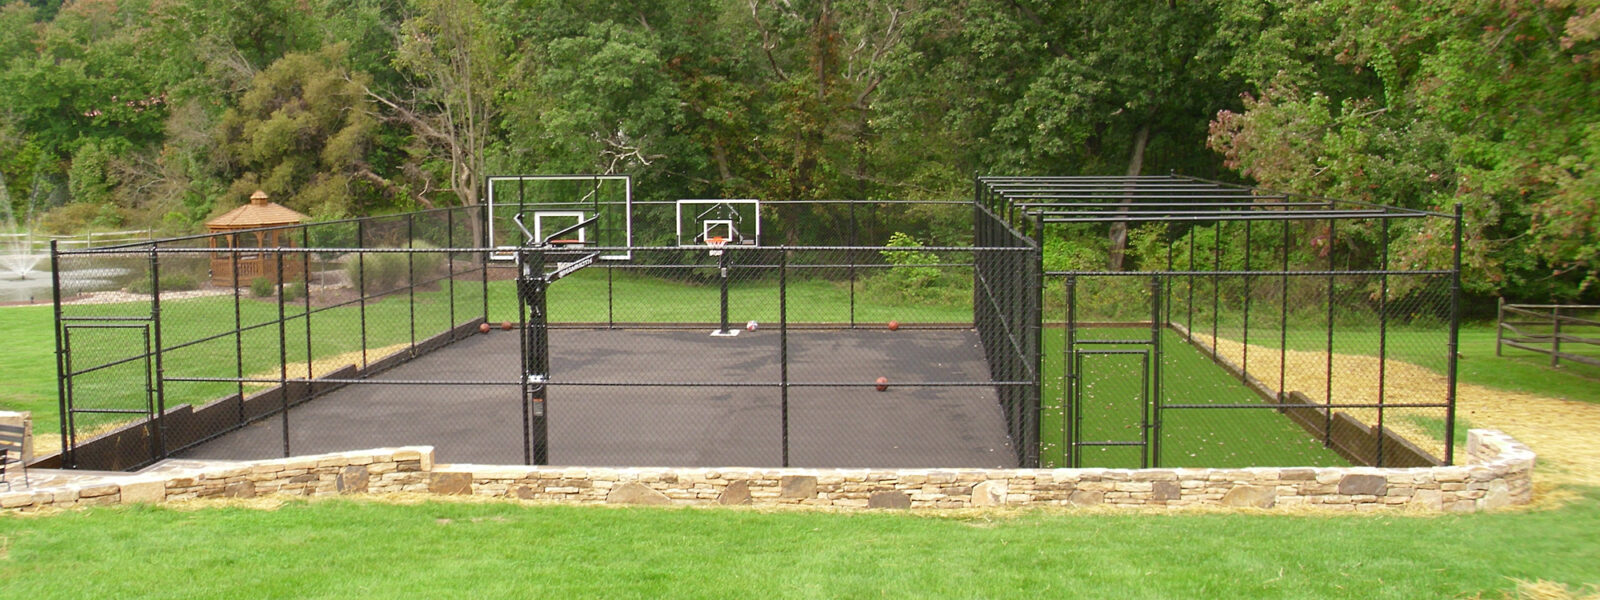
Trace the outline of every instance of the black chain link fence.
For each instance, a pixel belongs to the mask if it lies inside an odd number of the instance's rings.
[[[1338,243],[1319,256],[1298,250],[1307,235],[1327,235],[1328,223],[1283,221],[1263,223],[1242,220],[1163,226],[1142,270],[1125,272],[1054,271],[1047,273],[1044,464],[1123,467],[1157,466],[1184,467],[1339,465],[1421,466],[1449,461],[1458,435],[1453,420],[1451,272],[1397,268],[1385,255],[1358,256]],[[1338,227],[1380,229],[1382,224],[1356,221]]]
[[[602,465],[1011,467],[1036,462],[1037,349],[1037,284],[1007,273],[1038,261],[1025,239],[1002,247],[868,246],[730,246],[717,256],[705,248],[631,248],[631,260],[598,260],[549,286],[549,377],[538,405],[526,400],[530,329],[513,256],[474,244],[482,221],[473,209],[451,209],[95,249],[55,253],[64,301],[60,304],[63,464],[80,468],[129,470],[166,457],[249,459],[410,444],[435,445],[442,461]],[[589,254],[622,254],[594,247],[553,251],[550,271]],[[875,212],[865,206],[847,206],[862,225]],[[921,210],[967,212],[971,206],[934,204]]]

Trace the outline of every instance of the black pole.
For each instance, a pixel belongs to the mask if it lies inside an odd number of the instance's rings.
[[[150,265],[152,289],[151,318],[153,332],[154,354],[154,413],[155,425],[152,429],[152,449],[155,457],[166,458],[165,435],[166,422],[164,415],[165,409],[164,386],[164,357],[162,337],[162,324],[160,306],[161,286],[159,276],[160,270],[158,246],[153,243],[150,250]]]
[[[367,296],[365,288],[365,252],[359,250],[357,254],[358,269],[357,278],[359,322],[363,375],[369,366],[366,303]],[[365,219],[357,220],[357,248],[362,250],[366,249],[364,230]]]
[[[1288,294],[1289,279],[1288,275],[1289,261],[1290,233],[1289,221],[1282,221],[1282,238],[1281,242],[1282,258],[1280,269],[1283,273],[1280,284],[1280,379],[1278,389],[1277,398],[1280,405],[1287,400],[1286,385],[1287,329],[1288,314],[1289,309]]]
[[[449,329],[452,333],[452,340],[456,339],[456,324],[455,277],[454,262],[455,252],[447,252],[447,273]],[[446,214],[447,225],[446,230],[446,247],[455,248],[453,226],[455,209],[447,209]]]
[[[850,222],[849,243],[850,248],[846,250],[846,256],[848,273],[849,295],[849,321],[851,330],[856,327],[856,267],[854,259],[855,246],[859,243],[857,230],[856,207],[854,201],[848,205]]]
[[[1219,331],[1220,307],[1220,285],[1222,276],[1214,274],[1211,277],[1213,285],[1212,328],[1211,336],[1212,340],[1212,357],[1215,362],[1221,363]],[[1213,244],[1214,264],[1213,271],[1221,271],[1220,263],[1222,255],[1220,243],[1223,232],[1223,221],[1215,223]]]
[[[1035,244],[1028,257],[1030,270],[1028,282],[1032,288],[1028,294],[1027,314],[1020,320],[1029,332],[1028,347],[1029,378],[1027,439],[1028,449],[1024,468],[1039,468],[1042,431],[1042,377],[1043,362],[1042,339],[1042,316],[1044,292],[1043,244],[1044,228],[1042,217],[1036,215],[1034,224]]]
[[[1152,355],[1150,373],[1149,437],[1147,441],[1151,457],[1149,467],[1157,468],[1161,467],[1162,393],[1162,338],[1161,315],[1163,288],[1161,276],[1157,275],[1151,278],[1152,311],[1151,316]]]
[[[1245,276],[1243,281],[1244,287],[1241,355],[1241,379],[1247,382],[1250,376],[1248,366],[1250,312],[1253,277]],[[1251,271],[1252,233],[1252,221],[1245,221],[1243,271],[1247,272]]]
[[[414,229],[414,213],[407,213],[406,223],[407,227],[407,280],[408,302],[408,318],[410,341],[409,356],[413,357],[417,356],[416,343],[416,309],[415,292],[416,286],[414,266],[414,242],[415,238]]]
[[[717,333],[723,335],[730,335],[729,322],[729,254],[725,248],[720,250],[718,256],[720,279],[720,327]]]
[[[54,318],[53,322],[57,376],[59,427],[61,435],[61,453],[63,465],[67,467],[75,466],[75,457],[70,449],[68,432],[70,417],[67,395],[66,379],[68,375],[66,364],[67,357],[63,338],[61,285],[58,240],[50,239],[50,249],[53,307]]]
[[[522,414],[521,432],[523,440],[524,464],[533,464],[532,421],[531,400],[533,396],[530,379],[531,365],[533,361],[530,350],[530,331],[532,327],[528,294],[524,292],[525,285],[523,281],[528,278],[528,271],[524,266],[530,258],[524,249],[519,249],[517,256],[518,275],[516,299],[518,317],[521,321],[522,333],[519,337],[519,353],[523,368],[519,380],[520,392],[518,400]]]
[[[311,252],[301,252],[302,260],[302,272],[301,280],[304,294],[303,303],[304,312],[303,316],[304,324],[306,359],[307,372],[306,379],[315,379],[312,343],[312,319],[310,281],[310,262]],[[302,226],[302,249],[310,248],[309,231],[309,226]],[[308,398],[313,388],[308,382],[307,387]]]
[[[1446,465],[1454,465],[1453,456],[1457,397],[1456,392],[1458,372],[1460,311],[1462,246],[1463,242],[1463,205],[1457,202],[1454,207],[1454,234],[1453,263],[1449,304],[1450,316],[1447,367],[1447,410],[1445,440],[1446,449],[1444,459]]]
[[[1080,370],[1081,364],[1075,351],[1077,327],[1075,302],[1077,277],[1069,275],[1064,282],[1064,290],[1066,298],[1066,342],[1064,346],[1064,361],[1067,366],[1065,371],[1068,420],[1070,429],[1068,451],[1068,467],[1080,467],[1081,456],[1078,450],[1082,434],[1081,423]]]
[[[1186,335],[1190,344],[1193,344],[1193,324],[1195,293],[1195,274],[1196,269],[1195,256],[1195,236],[1198,228],[1191,226],[1188,232],[1188,239],[1189,243],[1188,254],[1189,261],[1188,268],[1188,291],[1186,326]]]
[[[1380,319],[1379,342],[1379,376],[1377,394],[1377,446],[1375,450],[1375,466],[1384,466],[1384,441],[1386,374],[1387,332],[1389,277],[1388,278],[1390,236],[1388,219],[1383,219],[1381,225],[1381,258],[1380,267],[1383,271],[1380,280],[1379,314]]]
[[[239,257],[235,235],[229,234],[224,238],[229,240],[229,246],[235,249],[230,254],[230,258],[232,274],[231,279],[232,284],[235,324],[234,336],[236,360],[236,376],[242,381],[236,382],[236,393],[239,397],[237,404],[237,424],[242,425],[246,419],[244,399],[242,335],[243,331],[239,273]]]
[[[288,410],[286,327],[286,314],[283,295],[281,287],[283,279],[283,255],[281,250],[274,253],[276,278],[279,285],[279,291],[277,295],[279,356],[280,372],[278,391],[280,402],[280,411],[282,435],[283,457],[291,457]]]
[[[787,271],[788,255],[787,250],[779,251],[780,295],[780,393],[782,453],[781,466],[786,467],[790,466],[789,421],[789,376],[787,302]]]
[[[1326,347],[1325,384],[1325,402],[1323,432],[1323,443],[1325,447],[1331,447],[1334,359],[1335,317],[1336,291],[1335,266],[1336,245],[1335,247],[1336,220],[1330,219],[1328,223],[1327,248],[1328,258],[1327,262],[1328,278]]]
[[[525,402],[530,418],[531,464],[540,465],[548,464],[548,383],[550,374],[548,332],[548,313],[547,292],[550,279],[543,273],[544,251],[542,247],[525,248],[522,252],[524,257],[518,282],[520,295],[526,299],[527,309],[524,331],[526,354],[524,377],[527,393]]]

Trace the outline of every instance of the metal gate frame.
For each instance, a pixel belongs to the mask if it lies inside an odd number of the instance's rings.
[[[1083,460],[1081,449],[1088,447],[1139,447],[1141,451],[1140,468],[1160,467],[1162,392],[1161,388],[1163,283],[1160,275],[1150,276],[1150,326],[1148,339],[1079,339],[1080,323],[1077,319],[1077,295],[1078,277],[1068,275],[1064,287],[1067,317],[1063,355],[1066,381],[1063,389],[1067,409],[1063,422],[1064,444],[1067,466],[1081,469]],[[1083,401],[1086,396],[1083,363],[1085,356],[1140,355],[1142,364],[1139,400],[1141,409],[1139,440],[1085,440],[1083,433]],[[1106,349],[1101,346],[1146,346],[1141,349],[1118,348]]]

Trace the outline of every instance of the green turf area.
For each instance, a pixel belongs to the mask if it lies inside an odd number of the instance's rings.
[[[1345,465],[1349,464],[1283,415],[1272,409],[1230,409],[1170,409],[1163,411],[1158,465],[1172,467],[1314,466]],[[1080,440],[1098,442],[1129,442],[1141,440],[1143,384],[1141,355],[1110,354],[1082,356],[1083,394]],[[1162,339],[1162,397],[1165,404],[1264,404],[1260,397],[1176,333],[1166,329]],[[1063,389],[1065,328],[1046,329],[1043,342],[1045,380],[1041,418],[1042,464],[1063,466]],[[1079,465],[1087,467],[1138,468],[1142,463],[1141,448],[1122,446],[1083,447]],[[1149,339],[1148,328],[1096,327],[1079,329],[1079,339],[1110,340]],[[1094,351],[1145,349],[1142,345],[1111,344],[1083,347]]]
[[[883,512],[856,513],[547,506],[487,503],[397,505],[339,500],[289,504],[279,509],[126,507],[88,509],[40,518],[0,516],[0,597],[29,599],[101,597],[397,597],[856,598],[860,597],[1287,598],[1452,598],[1510,590],[1518,579],[1543,579],[1575,586],[1600,579],[1600,492],[1589,490],[1582,501],[1557,510],[1432,517],[1215,514],[1104,514],[1033,511],[946,516]]]

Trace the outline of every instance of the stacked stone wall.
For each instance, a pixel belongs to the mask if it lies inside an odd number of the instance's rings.
[[[609,468],[434,464],[431,447],[407,447],[226,464],[123,477],[110,477],[90,483],[0,492],[0,508],[21,509],[211,498],[409,493],[488,496],[561,503],[673,505],[683,504],[938,509],[1002,506],[1071,506],[1166,507],[1225,506],[1267,509],[1307,506],[1339,511],[1371,511],[1410,508],[1431,511],[1472,512],[1531,502],[1534,455],[1527,447],[1497,430],[1471,430],[1465,466],[1394,468],[1097,469],[1015,469],[1001,470],[911,469]]]

